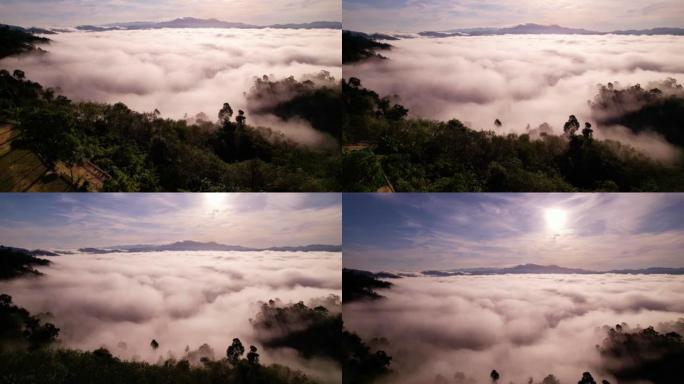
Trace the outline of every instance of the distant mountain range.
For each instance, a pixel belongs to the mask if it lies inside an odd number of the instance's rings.
[[[427,270],[420,273],[426,276],[447,276],[470,275],[490,275],[513,274],[605,274],[609,273],[618,274],[667,274],[680,275],[684,274],[684,268],[664,268],[656,267],[640,269],[628,269],[604,271],[595,271],[583,269],[562,267],[555,265],[524,264],[512,267],[502,268],[476,268],[445,270]]]
[[[32,256],[59,256],[59,254],[58,253],[52,252],[45,250],[40,249],[32,250],[24,249],[22,248],[12,247],[0,245],[0,250],[5,249],[26,254]]]
[[[7,28],[12,30],[16,30],[28,33],[35,34],[56,34],[58,31],[32,27],[33,28],[25,28],[18,26],[4,24],[0,24],[0,28]]]
[[[608,32],[601,32],[584,29],[563,27],[558,25],[544,25],[529,23],[512,27],[496,28],[473,28],[455,29],[443,31],[426,31],[417,33],[422,36],[439,38],[457,36],[483,36],[498,35],[521,34],[558,34],[581,35],[605,35],[609,34],[622,35],[684,35],[684,28],[656,28],[640,30],[619,30]],[[396,34],[390,37],[398,37]]]
[[[101,31],[124,30],[143,30],[169,28],[223,28],[254,29],[270,28],[279,29],[342,29],[342,22],[318,21],[307,23],[276,24],[264,26],[234,22],[228,22],[215,19],[201,19],[189,17],[184,17],[168,21],[158,22],[137,22],[115,23],[97,26],[93,25],[80,25],[75,28],[83,31]]]
[[[232,245],[226,245],[213,242],[179,241],[174,243],[159,245],[126,245],[96,248],[81,248],[77,251],[84,253],[98,254],[136,252],[184,251],[234,251],[238,252],[261,251],[302,252],[342,252],[342,245],[330,245],[316,244],[301,246],[286,246],[263,248],[254,248]]]

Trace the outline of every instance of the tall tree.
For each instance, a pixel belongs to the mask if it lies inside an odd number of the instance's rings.
[[[566,136],[570,137],[574,136],[574,135],[579,128],[580,124],[575,115],[570,115],[568,120],[564,125],[564,132]]]
[[[238,338],[234,338],[231,345],[227,349],[227,358],[230,362],[234,364],[238,362],[246,350],[241,342]]]

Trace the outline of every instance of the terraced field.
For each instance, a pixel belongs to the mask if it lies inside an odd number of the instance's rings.
[[[19,137],[19,133],[9,124],[0,125],[0,191],[7,192],[62,192],[74,190],[70,184],[57,173],[45,166],[38,156],[29,150],[16,148],[12,148],[12,142]]]

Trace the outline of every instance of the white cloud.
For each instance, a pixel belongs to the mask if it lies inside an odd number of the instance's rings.
[[[374,301],[345,304],[344,310],[345,326],[369,340],[374,337],[387,337],[390,346],[380,347],[391,355],[394,374],[382,382],[422,383],[431,382],[438,373],[450,379],[458,370],[482,382],[487,382],[491,369],[497,369],[503,382],[527,382],[528,377],[534,377],[536,383],[551,372],[565,383],[578,381],[584,371],[591,371],[594,376],[616,382],[602,371],[599,357],[595,348],[605,337],[601,327],[626,322],[632,326],[647,326],[676,320],[684,315],[684,286],[681,276],[635,276],[613,275],[591,276],[572,275],[497,276],[430,278],[423,277],[392,280],[395,286],[380,292],[387,299]]]
[[[684,38],[673,36],[527,36],[456,37],[440,39],[418,38],[390,42],[395,46],[392,50],[382,52],[389,60],[369,61],[356,65],[345,66],[344,75],[359,77],[365,86],[383,95],[396,94],[413,115],[442,120],[456,118],[476,129],[494,130],[494,119],[499,118],[504,124],[500,131],[524,133],[528,123],[533,129],[545,122],[549,123],[557,134],[562,132],[562,127],[569,115],[575,114],[581,122],[593,120],[588,102],[597,94],[597,85],[616,81],[624,85],[641,84],[646,86],[651,82],[664,80],[669,77],[684,83],[684,56],[679,48]],[[642,149],[651,156],[664,160],[671,160],[679,156],[679,152],[661,138],[651,134],[635,135],[619,130],[597,130],[595,137],[617,139]]]
[[[659,194],[581,194],[491,194],[479,199],[476,194],[464,195],[460,198],[436,195],[427,196],[409,195],[386,199],[380,204],[395,204],[398,211],[403,209],[411,225],[393,223],[377,241],[357,243],[351,237],[345,237],[345,263],[347,267],[378,271],[389,270],[412,271],[474,267],[504,267],[528,263],[600,270],[655,267],[681,267],[681,250],[684,246],[684,233],[679,226],[672,226],[671,221],[680,208],[677,195]],[[562,231],[549,232],[544,219],[545,210],[552,207],[562,209],[567,215],[567,222]],[[345,231],[363,230],[345,222]],[[345,204],[353,204],[353,200],[345,200]],[[663,228],[657,224],[669,223]]]
[[[239,109],[247,110],[245,95],[253,85],[255,76],[272,75],[277,79],[293,76],[297,79],[326,70],[338,80],[341,76],[341,32],[336,30],[208,29],[166,29],[162,30],[63,33],[49,36],[54,42],[44,47],[48,54],[31,54],[0,60],[0,67],[11,70],[20,68],[26,72],[28,78],[47,87],[59,87],[65,95],[78,101],[90,101],[110,103],[122,102],[138,112],[150,112],[158,108],[163,117],[179,118],[192,117],[202,112],[215,121],[224,102],[229,102],[235,111]],[[247,115],[248,123],[268,126],[296,140],[309,144],[325,142],[327,138],[304,122],[285,124],[271,116]]]
[[[128,244],[158,244],[184,240],[207,241],[261,248],[286,245],[325,244],[341,244],[341,207],[338,195],[282,194],[206,194],[193,193],[189,194],[149,194],[103,195],[96,197],[83,197],[66,206],[55,206],[56,211],[46,211],[39,218],[28,217],[0,226],[0,243],[33,249],[43,247],[54,249],[78,248],[88,246],[108,246]],[[319,206],[307,202],[330,198]]]
[[[53,264],[39,269],[46,275],[0,282],[0,292],[11,294],[15,303],[28,309],[33,313],[50,312],[54,315],[48,319],[61,329],[60,338],[68,347],[92,350],[104,346],[119,357],[154,362],[170,356],[182,357],[186,346],[196,349],[205,342],[214,349],[216,358],[225,357],[225,350],[235,336],[240,338],[245,345],[256,344],[265,363],[275,362],[299,368],[330,383],[341,382],[339,367],[329,361],[307,361],[284,351],[270,351],[261,347],[249,320],[258,312],[258,302],[279,298],[285,303],[312,300],[341,292],[341,253],[227,252],[160,252],[97,255],[77,254],[50,258]],[[148,345],[155,338],[161,346],[155,351]]]

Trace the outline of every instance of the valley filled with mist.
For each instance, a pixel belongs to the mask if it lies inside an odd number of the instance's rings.
[[[61,29],[51,30],[1,26],[3,53],[0,62],[0,117],[2,121],[3,153],[11,153],[0,165],[7,174],[2,181],[1,190],[49,190],[162,191],[339,190],[339,167],[341,50],[340,31],[333,22],[263,28],[254,26],[205,28],[191,25],[150,29]]]
[[[343,128],[345,145],[346,190],[377,190],[388,182],[397,191],[469,191],[680,190],[683,176],[681,122],[684,111],[682,36],[670,31],[632,31],[628,34],[608,34],[529,24],[490,32],[476,29],[450,33],[390,34],[344,31],[344,48],[345,103],[349,116]],[[369,150],[359,150],[359,143]]]
[[[273,300],[275,306],[284,307],[301,302],[312,308],[322,306],[332,317],[340,313],[341,280],[339,273],[341,266],[341,254],[332,252],[239,252],[198,251],[190,252],[111,253],[104,255],[78,253],[49,257],[50,265],[36,268],[40,274],[0,282],[0,291],[11,296],[13,301],[59,328],[59,347],[83,350],[105,348],[114,356],[123,360],[162,363],[170,359],[176,361],[187,360],[193,365],[201,365],[200,358],[215,360],[225,357],[226,349],[236,337],[245,345],[257,345],[262,364],[276,363],[300,370],[320,382],[332,383],[339,382],[341,368],[331,356],[315,354],[304,357],[294,348],[283,345],[264,347],[268,342],[287,335],[288,325],[293,333],[310,325],[304,320],[271,328],[259,327],[259,317],[269,315],[262,312],[262,304]],[[157,341],[157,347],[150,347],[151,340]]]
[[[340,196],[333,194],[174,193],[170,194],[0,194],[0,303],[0,381],[67,383],[274,383],[289,384],[340,383],[342,370],[340,362],[342,268]]]
[[[381,351],[391,357],[388,364],[358,382],[389,383],[399,381],[407,383],[466,384],[498,382],[558,384],[577,382],[588,371],[596,381],[676,383],[677,360],[684,349],[681,339],[667,334],[684,332],[683,279],[682,275],[623,275],[533,274],[519,275],[428,277],[408,274],[403,277],[385,273],[373,275],[366,272],[344,270],[345,297],[344,312],[345,327],[361,336],[373,350]],[[347,294],[356,288],[362,295]],[[497,371],[497,379],[490,378],[491,371]]]

